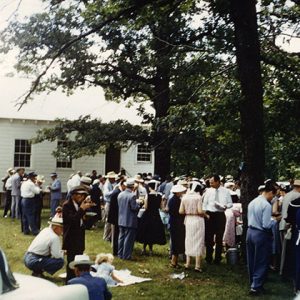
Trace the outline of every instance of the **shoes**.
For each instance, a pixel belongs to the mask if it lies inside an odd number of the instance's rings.
[[[249,295],[252,296],[259,296],[266,291],[265,290],[262,286],[261,288],[257,289],[255,289],[251,288],[249,292]]]
[[[177,264],[173,264],[171,263],[170,262],[169,267],[176,269],[182,268],[181,267],[181,266]]]
[[[186,264],[184,264],[184,268],[185,270],[189,270],[190,268],[190,266]]]
[[[9,216],[5,215],[4,214],[3,218],[7,218]]]
[[[195,270],[194,268],[195,272],[202,273],[204,271],[200,268],[195,268]]]

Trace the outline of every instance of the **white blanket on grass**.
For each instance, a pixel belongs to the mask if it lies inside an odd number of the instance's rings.
[[[114,274],[123,281],[123,283],[119,283],[116,285],[115,286],[127,286],[130,285],[147,281],[151,281],[153,279],[149,278],[145,278],[132,275],[130,270],[126,269],[127,270],[114,270]],[[90,273],[94,276],[96,276],[96,272],[92,272]],[[115,287],[113,286],[111,286],[109,287]]]

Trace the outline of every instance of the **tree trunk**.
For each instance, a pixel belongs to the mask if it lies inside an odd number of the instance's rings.
[[[238,76],[241,84],[242,98],[240,102],[241,131],[241,135],[243,146],[243,151],[244,167],[241,173],[241,200],[245,217],[245,230],[247,225],[247,209],[249,202],[257,196],[257,189],[264,179],[264,169],[265,161],[264,140],[263,111],[263,90],[261,77],[260,54],[260,48],[256,12],[256,0],[247,0],[243,1],[237,0],[231,0],[230,14],[234,24],[236,55],[238,70]]]
[[[161,118],[166,117],[168,113],[169,105],[170,101],[169,78],[168,74],[163,70],[159,70],[155,87],[154,107],[156,112],[155,118],[154,131],[155,160],[154,165],[154,170],[155,174],[159,174],[163,181],[170,172],[171,158],[171,148],[168,137],[168,129],[166,125],[162,121],[161,123]]]

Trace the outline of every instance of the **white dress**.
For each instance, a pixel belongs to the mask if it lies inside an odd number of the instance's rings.
[[[198,208],[202,203],[201,196],[197,193],[193,192],[189,192],[183,196],[181,204],[184,211],[186,215],[185,218],[185,229],[186,233],[185,242],[185,254],[188,256],[200,256],[204,255],[205,251],[205,225],[204,218],[198,215]]]

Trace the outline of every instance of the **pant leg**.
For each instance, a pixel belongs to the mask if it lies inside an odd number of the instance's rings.
[[[44,257],[41,262],[42,270],[52,275],[62,268],[64,264],[64,259],[62,258],[58,258]]]
[[[30,233],[28,217],[28,210],[29,203],[28,205],[27,199],[25,199],[23,198],[21,202],[22,202],[22,232],[23,230],[24,234],[28,234]]]
[[[117,225],[113,225],[113,229],[112,242],[113,255],[117,255],[118,253],[118,247],[119,231],[119,226]]]
[[[11,211],[11,217],[13,218],[17,217],[15,215],[16,199],[16,196],[14,196],[16,195],[12,196]]]
[[[215,225],[216,225],[215,232],[215,240],[216,244],[215,255],[215,260],[216,262],[220,262],[222,258],[223,244],[223,238],[225,229],[226,221],[226,217],[224,213],[218,213],[216,214]]]
[[[119,230],[118,247],[118,257],[122,259],[123,259],[124,244],[125,238],[125,233],[126,235],[125,228],[123,226],[119,226]]]
[[[67,274],[66,278],[66,282],[64,283],[68,284],[66,283],[71,279],[76,277],[75,273],[73,272],[75,271],[69,268],[69,263],[73,261],[74,261],[75,257],[78,253],[75,253],[67,251],[67,259],[66,272]]]
[[[104,228],[103,239],[107,241],[111,240],[111,224],[107,222],[108,214],[110,206],[110,203],[106,202],[105,205],[104,211],[105,215],[105,224]]]
[[[247,263],[249,278],[250,285],[252,285],[253,277],[254,264],[255,252],[255,245],[253,244],[252,237],[252,230],[250,229],[248,229],[246,237],[246,241],[247,259]]]
[[[40,258],[30,253],[26,252],[24,258],[24,263],[27,268],[37,273],[41,273],[42,271],[41,265],[40,262]]]
[[[208,262],[212,262],[212,258],[214,242],[214,236],[213,225],[214,219],[212,215],[211,217],[208,221],[208,219],[205,219],[205,236],[206,254],[206,261]]]
[[[59,205],[60,200],[58,199],[51,199],[51,217],[54,217],[56,213],[56,209]]]
[[[21,211],[21,196],[16,196],[16,218],[21,219],[22,214]]]
[[[250,230],[254,232],[252,232],[254,248],[255,252],[254,254],[253,279],[251,286],[252,289],[258,289],[262,288],[266,278],[270,262],[271,254],[271,248],[272,242],[270,234],[262,231],[256,230]]]
[[[136,234],[136,229],[132,228],[127,228],[126,230],[126,234],[124,244],[123,254],[123,258],[129,260],[132,258],[132,253],[133,251]]]
[[[27,198],[29,199],[25,199],[25,203],[26,203],[24,207],[26,208],[25,217],[25,218],[28,223],[30,229],[33,234],[35,235],[39,232],[37,228],[35,210],[36,212],[36,205],[35,198]]]
[[[7,190],[6,193],[6,198],[4,210],[3,216],[6,216],[8,213],[9,210],[11,213],[11,203],[12,201],[11,190]]]

